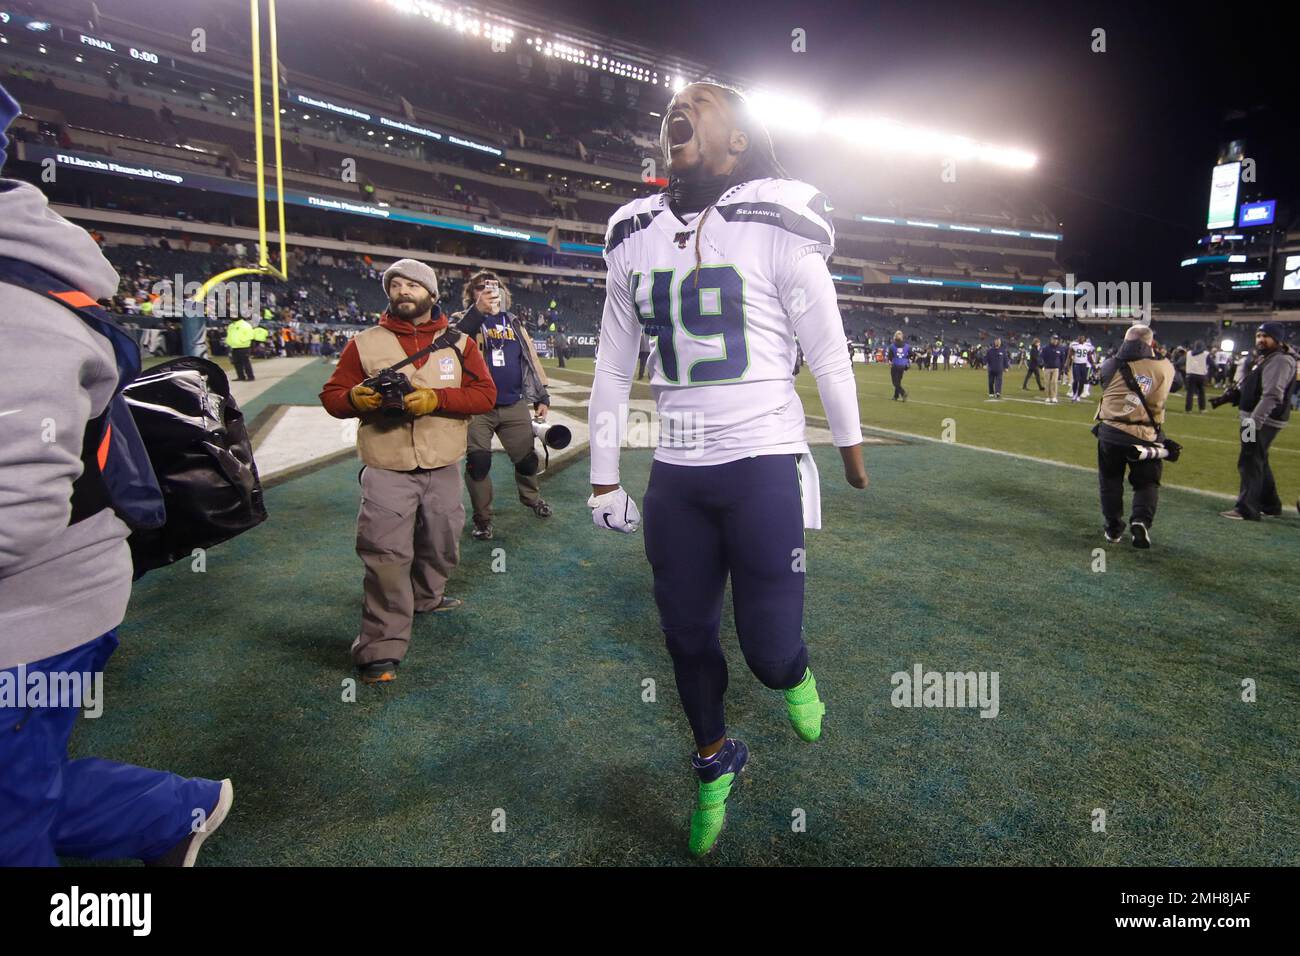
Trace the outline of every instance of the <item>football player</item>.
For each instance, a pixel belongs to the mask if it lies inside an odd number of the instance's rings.
[[[1094,348],[1082,332],[1069,346],[1072,368],[1071,401],[1077,403],[1087,396],[1088,375],[1094,363]]]
[[[711,850],[723,826],[727,797],[749,754],[743,742],[726,736],[723,699],[729,678],[719,636],[725,584],[730,575],[738,640],[749,667],[764,685],[783,692],[790,722],[803,741],[818,740],[824,712],[802,635],[804,527],[821,527],[816,470],[805,437],[804,411],[791,376],[798,340],[817,386],[849,485],[867,487],[856,388],[833,283],[826,264],[834,243],[830,203],[813,186],[788,178],[775,156],[769,135],[734,89],[696,82],[675,95],[662,121],[661,144],[670,173],[667,191],[625,204],[609,221],[604,254],[608,270],[598,356],[590,402],[592,510],[597,527],[633,533],[641,521],[636,505],[619,483],[619,453],[641,332],[654,337],[650,380],[662,427],[645,496],[645,550],[653,571],[655,597],[677,685],[697,748],[692,763],[700,784],[688,847],[698,856]]]

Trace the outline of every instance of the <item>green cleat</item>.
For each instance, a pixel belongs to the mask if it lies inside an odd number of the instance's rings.
[[[796,687],[783,691],[790,721],[795,731],[802,740],[812,742],[820,738],[822,731],[822,719],[826,711],[825,705],[818,696],[815,678],[810,669],[806,669],[804,679]]]
[[[748,752],[743,742],[728,738],[716,756],[705,760],[695,757],[692,762],[700,781],[698,807],[692,814],[689,849],[693,856],[702,857],[712,850],[724,826],[726,814],[726,802],[740,773],[747,762]]]

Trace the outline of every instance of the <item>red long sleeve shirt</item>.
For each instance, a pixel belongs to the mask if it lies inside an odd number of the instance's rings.
[[[464,370],[461,387],[434,389],[438,397],[438,411],[470,415],[488,412],[495,408],[496,386],[473,337],[463,336],[459,346],[463,352]],[[349,398],[349,391],[366,378],[354,340],[349,340],[333,373],[318,396],[323,406],[335,418],[360,417]],[[430,321],[416,325],[384,312],[379,324],[394,333],[408,356],[426,348],[449,325],[446,317],[440,313]],[[426,355],[415,361],[412,365],[418,369],[430,358]]]

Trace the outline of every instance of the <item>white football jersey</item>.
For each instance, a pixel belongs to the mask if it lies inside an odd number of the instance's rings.
[[[1084,364],[1088,363],[1095,347],[1089,342],[1080,343],[1076,341],[1069,344],[1073,364]]]
[[[728,189],[706,214],[677,217],[663,193],[626,204],[610,219],[606,239],[607,295],[592,403],[596,412],[602,373],[621,379],[619,355],[645,331],[655,344],[647,367],[661,420],[657,459],[676,464],[717,464],[752,455],[807,451],[804,433],[804,411],[792,379],[798,339],[822,392],[836,445],[861,442],[854,385],[850,412],[844,408],[843,390],[828,403],[822,376],[853,385],[834,285],[826,265],[834,245],[831,205],[813,186],[795,180],[759,179]],[[593,479],[606,468],[593,433]]]

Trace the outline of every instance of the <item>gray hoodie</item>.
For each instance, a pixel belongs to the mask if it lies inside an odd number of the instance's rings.
[[[86,423],[104,411],[115,392],[117,373],[111,344],[66,308],[16,286],[0,282],[0,670],[38,661],[79,646],[116,627],[123,619],[130,594],[132,569],[127,527],[109,508],[69,527],[71,486],[82,470],[80,455]],[[44,194],[29,184],[0,179],[0,256],[24,260],[62,278],[71,286],[97,299],[115,294],[119,276],[87,232],[49,210]]]

